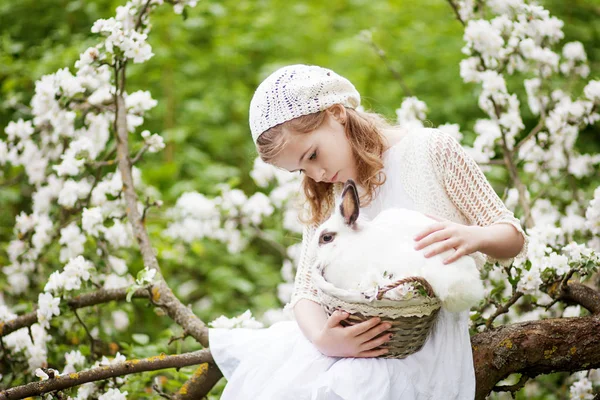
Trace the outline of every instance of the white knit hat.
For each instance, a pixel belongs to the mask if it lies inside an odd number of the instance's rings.
[[[255,144],[260,135],[270,128],[295,118],[321,111],[335,104],[341,104],[348,108],[357,108],[360,104],[360,95],[352,83],[347,79],[328,69],[317,66],[298,64],[281,68],[271,74],[258,86],[250,103],[249,120],[252,136]]]

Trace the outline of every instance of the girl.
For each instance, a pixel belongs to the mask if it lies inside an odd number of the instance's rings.
[[[474,257],[479,268],[485,261],[482,252],[490,260],[510,264],[511,258],[526,251],[526,237],[519,222],[500,200],[476,164],[452,137],[435,129],[420,128],[407,131],[387,123],[376,114],[356,110],[360,103],[360,95],[349,81],[330,70],[316,66],[292,65],[277,70],[258,86],[250,105],[250,125],[253,139],[263,160],[291,172],[300,171],[304,174],[302,186],[310,212],[304,229],[302,250],[291,301],[286,307],[293,310],[296,321],[279,322],[267,329],[209,329],[210,350],[228,382],[221,399],[304,399],[385,400],[400,399],[473,400],[475,390],[475,380],[468,328],[469,312],[451,313],[442,309],[428,339],[422,349],[404,359],[373,358],[387,351],[377,347],[389,340],[389,335],[378,336],[391,326],[376,318],[345,328],[339,323],[348,316],[337,312],[328,318],[320,305],[316,290],[311,280],[311,261],[307,252],[307,246],[317,225],[328,217],[343,183],[350,177],[358,184],[361,196],[361,213],[373,219],[383,208],[398,207],[414,209],[437,217],[438,222],[415,237],[415,249],[424,249],[427,257],[455,248],[446,263],[468,254]]]

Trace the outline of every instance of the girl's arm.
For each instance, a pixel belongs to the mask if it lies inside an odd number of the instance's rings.
[[[295,318],[300,328],[304,335],[309,341],[314,343],[325,325],[327,320],[327,316],[321,305],[313,301],[303,298],[298,300],[293,309]]]
[[[476,235],[480,237],[480,242],[478,250],[496,259],[508,259],[517,256],[523,247],[525,240],[522,234],[512,225],[504,223],[499,223],[483,227],[475,226],[469,227],[474,229]]]
[[[428,255],[432,256],[452,248],[456,249],[455,254],[444,261],[451,262],[463,255],[479,251],[487,255],[490,262],[498,261],[501,265],[511,265],[513,257],[526,255],[528,239],[519,222],[498,196],[477,164],[453,137],[440,131],[435,131],[429,139],[428,154],[437,177],[450,199],[466,218],[471,226],[467,226],[448,221],[440,221],[415,237],[417,249],[423,248],[432,243],[441,242],[432,247]]]
[[[391,339],[391,335],[380,335],[392,326],[388,322],[382,323],[380,317],[375,317],[352,326],[345,327],[341,325],[341,320],[347,319],[349,315],[338,310],[328,317],[319,304],[307,299],[299,299],[294,308],[294,312],[298,325],[305,336],[322,354],[333,357],[346,357],[363,358],[376,357],[387,353],[388,349],[375,349]]]

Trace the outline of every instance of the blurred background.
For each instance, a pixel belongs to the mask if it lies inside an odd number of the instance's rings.
[[[395,74],[399,74],[409,92],[427,104],[429,125],[459,123],[467,145],[475,138],[472,128],[477,119],[486,117],[477,105],[477,85],[463,83],[459,74],[463,29],[446,0],[395,1],[345,0],[320,1],[258,0],[202,0],[182,16],[174,14],[169,6],[160,8],[151,16],[153,27],[149,41],[156,55],[148,62],[128,67],[127,91],[148,90],[158,102],[141,128],[163,135],[168,147],[158,154],[147,154],[140,164],[145,182],[157,188],[164,205],[170,207],[183,192],[196,191],[213,196],[219,183],[226,182],[251,194],[258,189],[249,174],[256,155],[248,127],[248,105],[255,88],[267,74],[280,66],[293,63],[315,64],[330,68],[351,80],[362,95],[363,105],[393,120],[406,92]],[[64,67],[72,68],[80,53],[98,42],[89,30],[96,19],[113,17],[116,7],[125,1],[107,0],[0,0],[0,137],[4,137],[4,127],[12,120],[29,118],[28,106],[38,78]],[[260,243],[239,254],[229,254],[220,243],[201,242],[188,246],[156,239],[167,223],[159,210],[150,213],[148,223],[165,277],[183,302],[192,304],[195,312],[207,322],[223,314],[233,317],[250,308],[257,316],[267,309],[281,307],[276,288],[281,279],[281,255]],[[589,79],[597,79],[600,65],[600,0],[545,0],[538,2],[565,23],[563,42],[582,41],[587,53],[591,71]],[[31,187],[19,179],[20,170],[6,170],[0,181],[0,250],[4,249],[13,236],[15,216],[24,210],[30,212]],[[163,328],[144,333],[152,341],[174,334],[150,309],[136,310],[134,303],[122,306],[132,314],[131,329],[121,333],[125,339],[137,331],[135,318]],[[583,152],[600,153],[600,128],[598,124],[581,132],[577,145]],[[138,348],[137,356],[172,350],[176,347],[192,343]],[[523,77],[507,77],[508,89],[524,98]],[[489,177],[500,194],[509,178],[504,171],[495,171]],[[536,123],[522,99],[523,120],[529,131]],[[572,97],[580,96],[585,81],[568,82]],[[271,232],[284,245],[299,241],[299,237],[279,237],[281,230]],[[373,44],[362,40],[364,30],[371,31]],[[0,251],[0,266],[7,262],[5,251]],[[134,268],[141,268],[141,260],[133,261]],[[385,52],[382,58],[375,47]],[[0,292],[6,283],[0,280]]]

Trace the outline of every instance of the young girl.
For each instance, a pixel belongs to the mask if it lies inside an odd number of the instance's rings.
[[[475,390],[475,379],[468,328],[469,312],[451,313],[442,309],[428,339],[422,349],[404,359],[373,358],[387,351],[376,348],[389,340],[389,335],[377,336],[391,327],[375,318],[350,327],[343,327],[340,323],[347,315],[337,312],[328,318],[319,303],[317,292],[311,279],[311,261],[307,253],[307,246],[317,225],[328,217],[343,183],[351,177],[358,185],[361,192],[361,213],[373,218],[384,209],[394,207],[414,209],[436,217],[440,221],[415,237],[415,249],[424,249],[426,257],[454,248],[456,250],[445,262],[451,262],[464,255],[472,255],[480,268],[485,261],[482,252],[491,260],[510,264],[511,258],[526,251],[526,237],[519,222],[500,200],[476,164],[453,138],[439,130],[423,128],[407,131],[388,124],[376,114],[356,110],[360,103],[360,95],[349,81],[330,70],[316,66],[292,65],[278,70],[263,81],[256,91],[250,105],[250,125],[253,139],[263,160],[291,172],[300,171],[304,174],[303,190],[311,212],[304,230],[302,251],[291,302],[285,307],[293,309],[296,321],[279,322],[266,329],[209,329],[210,349],[217,364],[228,381],[221,399],[368,400],[458,399],[473,400]]]

